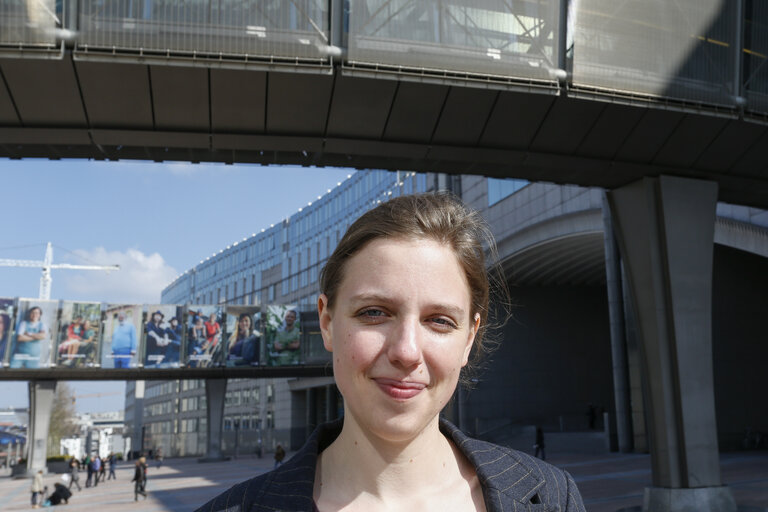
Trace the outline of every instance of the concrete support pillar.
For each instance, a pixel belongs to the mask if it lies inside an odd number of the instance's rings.
[[[30,415],[27,436],[27,475],[32,476],[40,470],[47,472],[46,462],[47,454],[47,444],[51,412],[54,400],[57,381],[52,380],[48,381],[29,381],[29,396]]]
[[[627,347],[625,332],[624,303],[623,303],[621,262],[618,246],[615,239],[610,211],[607,202],[607,197],[603,200],[604,243],[606,266],[606,284],[609,308],[609,323],[611,343],[615,411],[617,446],[620,452],[627,453],[633,450],[630,391],[628,370]]]
[[[622,287],[624,307],[625,333],[627,352],[631,405],[632,432],[633,436],[632,443],[636,453],[649,453],[645,410],[646,412],[645,400],[649,395],[644,376],[647,372],[643,368],[644,363],[640,353],[640,346],[639,335],[637,331],[637,322],[635,318],[627,279],[622,264]]]
[[[643,510],[657,512],[731,512],[737,510],[731,491],[721,483],[715,415],[711,328],[712,266],[717,185],[711,182],[663,176],[657,178],[647,178],[610,192],[608,196],[636,314],[648,393],[647,408],[652,464],[653,487],[646,488]]]
[[[227,379],[206,379],[205,384],[207,404],[207,433],[206,456],[199,461],[205,462],[225,460],[222,449],[223,422],[226,391],[227,383]]]

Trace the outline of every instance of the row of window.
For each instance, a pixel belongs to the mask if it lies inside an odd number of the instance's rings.
[[[410,173],[398,174],[386,171],[371,171],[357,173],[318,204],[296,214],[277,226],[249,241],[227,248],[226,252],[181,277],[163,292],[163,302],[217,303],[227,302],[232,303],[239,297],[243,297],[241,303],[258,304],[266,293],[266,301],[275,301],[275,283],[265,287],[261,283],[262,272],[279,264],[282,266],[282,280],[279,284],[282,296],[317,282],[320,268],[338,243],[349,222],[377,204],[392,196],[426,190],[426,175]],[[194,296],[190,297],[191,289],[196,289]]]
[[[272,411],[267,411],[264,424],[263,426],[259,414],[229,415],[224,417],[223,425],[224,431],[253,430],[259,430],[263,428],[268,429],[274,429],[274,415]]]
[[[163,383],[147,387],[145,395],[145,398],[151,398],[160,396],[164,396],[173,393],[177,393],[179,385],[177,381],[170,381],[168,382],[163,382]]]
[[[144,427],[146,432],[150,434],[168,434],[189,433],[195,433],[204,434],[207,429],[207,418],[192,418],[190,419],[156,422],[147,422]]]

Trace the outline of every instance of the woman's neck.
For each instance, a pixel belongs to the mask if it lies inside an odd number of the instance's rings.
[[[319,457],[315,482],[315,498],[320,508],[339,509],[349,506],[356,509],[384,509],[397,510],[403,502],[408,510],[421,501],[431,501],[431,494],[449,493],[451,485],[455,488],[457,482],[475,479],[474,471],[461,453],[440,431],[437,417],[421,432],[411,439],[403,442],[391,442],[364,431],[347,416],[341,434]]]

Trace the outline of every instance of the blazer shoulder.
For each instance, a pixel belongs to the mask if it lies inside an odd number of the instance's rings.
[[[197,512],[245,512],[253,509],[253,504],[258,503],[259,497],[269,483],[274,477],[273,472],[268,472],[237,484],[215,497],[194,511]]]
[[[558,510],[564,512],[581,512],[585,510],[581,497],[573,479],[567,472],[528,454],[506,447],[468,437],[450,423],[442,420],[441,428],[452,438],[459,448],[474,466],[478,476],[485,490],[486,501],[492,510],[515,510],[519,505],[528,506],[540,504],[548,510]]]
[[[314,466],[298,463],[292,460],[293,464],[284,464],[276,469],[237,484],[220,494],[194,512],[248,512],[285,511],[296,512],[313,510],[313,504]]]
[[[511,464],[518,464],[526,471],[528,478],[539,481],[531,490],[535,492],[526,493],[526,501],[533,504],[541,503],[551,507],[556,506],[555,510],[561,510],[565,512],[585,512],[583,500],[572,476],[566,471],[529,454],[505,447],[486,443],[487,445],[492,446],[501,454],[516,462]],[[499,488],[498,482],[496,486],[502,492],[510,490],[514,487],[515,483],[507,481],[508,488]]]

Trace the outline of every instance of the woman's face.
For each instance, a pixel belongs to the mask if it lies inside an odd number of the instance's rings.
[[[238,327],[240,332],[248,332],[248,331],[250,327],[251,321],[249,317],[245,316],[246,317],[241,317],[238,322]]]
[[[451,249],[434,241],[377,239],[371,242],[346,263],[344,278],[338,289],[333,311],[327,309],[327,297],[322,295],[319,300],[320,324],[325,346],[333,355],[334,372],[337,384],[344,398],[348,414],[364,431],[390,441],[405,441],[413,438],[432,422],[452,396],[462,367],[466,364],[479,323],[479,315],[472,315],[470,293],[465,275]]]
[[[91,328],[91,322],[89,320],[85,320],[85,321],[83,325],[86,330]]]
[[[41,316],[41,310],[38,308],[33,308],[30,312],[30,319],[32,322],[36,322],[40,320]]]

